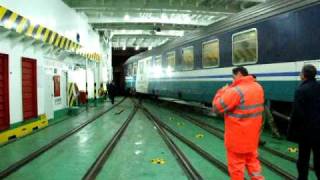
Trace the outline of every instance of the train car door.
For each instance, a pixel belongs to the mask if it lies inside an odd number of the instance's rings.
[[[9,91],[8,72],[8,55],[2,54],[0,54],[0,131],[9,128],[10,124],[9,115]]]
[[[148,80],[148,76],[150,61],[151,58],[148,58],[138,61],[138,65],[136,81],[136,91],[142,93],[148,93],[148,86],[149,82]]]
[[[22,88],[23,108],[23,120],[27,120],[38,117],[37,98],[37,69],[36,60],[27,58],[22,58]]]

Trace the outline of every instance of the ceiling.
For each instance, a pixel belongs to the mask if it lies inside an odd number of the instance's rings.
[[[92,27],[102,35],[106,37],[111,37],[113,48],[121,48],[125,50],[127,47],[144,48],[153,48],[175,38],[183,36],[190,32],[199,30],[202,27],[216,22],[245,9],[266,1],[268,0],[62,0],[69,6],[73,8],[78,12],[86,15]]]

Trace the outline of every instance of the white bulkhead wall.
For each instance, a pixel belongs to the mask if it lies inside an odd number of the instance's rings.
[[[63,109],[67,107],[67,95],[66,91],[67,85],[67,76],[73,72],[69,67],[74,65],[68,62],[77,63],[77,59],[73,59],[60,57],[54,57],[48,54],[38,46],[32,46],[26,42],[16,41],[15,39],[2,36],[0,32],[0,53],[9,54],[9,73],[10,124],[23,121],[22,97],[21,57],[27,57],[37,60],[37,72],[38,114],[47,114],[49,118],[53,118],[53,111]],[[41,0],[29,0],[23,2],[19,0],[1,0],[0,5],[5,7],[27,18],[36,23],[41,24],[75,41],[76,41],[76,34],[80,33],[80,43],[86,50],[103,54],[105,53],[99,40],[99,35],[92,30],[85,15],[80,15],[66,5],[60,0],[51,0],[47,1]],[[98,86],[101,81],[108,81],[97,74],[100,73],[98,69],[90,66],[89,80],[92,85],[89,85],[89,98],[93,98],[93,82],[96,81]],[[53,94],[53,89],[48,90],[48,86],[53,88],[53,81],[51,81],[54,75],[60,75],[60,100],[56,98],[52,98],[52,104],[48,103],[49,94]],[[106,59],[101,60],[106,62]],[[68,78],[69,82],[72,80]]]

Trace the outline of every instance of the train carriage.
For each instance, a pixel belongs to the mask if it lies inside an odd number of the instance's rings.
[[[311,63],[320,68],[320,53],[319,49],[320,33],[320,1],[310,0],[301,1],[293,0],[291,1],[265,3],[205,28],[200,32],[191,34],[130,58],[124,65],[127,73],[126,80],[126,88],[137,92],[172,98],[209,104],[218,89],[228,83],[232,82],[231,69],[235,66],[244,66],[248,68],[249,72],[256,75],[258,80],[264,87],[266,99],[271,102],[292,102],[295,90],[300,81],[299,72],[304,64]]]

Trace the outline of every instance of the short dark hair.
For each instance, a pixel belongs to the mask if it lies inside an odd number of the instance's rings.
[[[302,69],[302,73],[305,78],[309,80],[310,79],[315,79],[317,72],[317,70],[315,66],[311,64],[306,64],[308,65],[304,65]]]
[[[247,69],[242,66],[241,66],[234,68],[232,71],[234,75],[235,75],[240,72],[243,76],[248,76],[248,74],[249,74]]]

